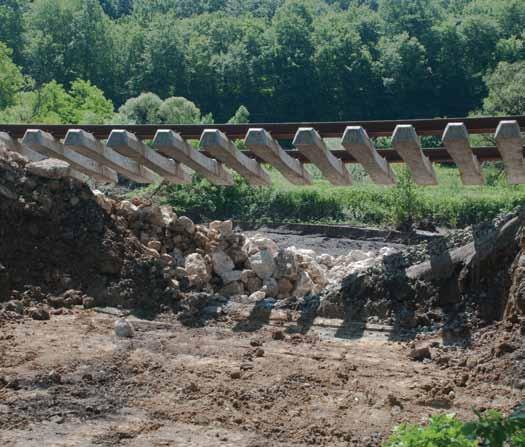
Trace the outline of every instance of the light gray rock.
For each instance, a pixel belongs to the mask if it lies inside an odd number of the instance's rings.
[[[70,174],[70,166],[67,162],[56,159],[50,158],[40,161],[32,162],[27,164],[26,167],[27,170],[34,175],[50,179],[59,179],[68,177]]]
[[[228,236],[232,234],[233,232],[233,223],[230,219],[226,221],[214,221],[209,224],[209,228],[216,231],[223,236]]]
[[[300,275],[295,288],[294,292],[294,296],[298,297],[302,297],[306,295],[312,291],[314,287],[314,283],[307,272],[303,271]]]
[[[220,276],[224,284],[228,284],[232,282],[241,281],[241,276],[242,272],[238,270],[232,270],[234,271],[223,272]]]
[[[207,268],[206,262],[203,256],[197,253],[192,253],[186,257],[185,264],[185,269],[188,275],[188,278],[193,286],[202,286],[208,282],[211,278]]]
[[[185,232],[191,235],[195,233],[195,226],[192,220],[185,216],[182,216],[177,219],[177,223],[182,226]]]
[[[260,234],[257,234],[250,238],[247,238],[244,247],[243,247],[247,254],[250,256],[260,251],[265,249],[271,252],[272,256],[276,256],[279,250],[277,244],[272,240]]]
[[[132,325],[128,320],[124,319],[120,319],[115,322],[115,334],[117,337],[126,338],[133,338],[134,336],[134,329]]]
[[[262,300],[266,298],[266,293],[263,291],[256,291],[249,296],[249,301],[252,302],[256,302]]]
[[[256,273],[259,278],[264,279],[270,278],[274,274],[276,266],[270,250],[264,249],[253,255],[249,259],[252,270]]]
[[[211,254],[212,263],[214,272],[221,276],[225,273],[233,271],[235,267],[234,263],[230,257],[222,250],[218,250]]]

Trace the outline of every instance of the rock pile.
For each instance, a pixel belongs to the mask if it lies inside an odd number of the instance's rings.
[[[30,163],[20,155],[2,149],[0,155],[0,194],[4,199],[0,207],[3,211],[0,221],[0,283],[1,301],[21,299],[28,306],[33,301],[26,296],[35,286],[43,291],[41,299],[52,308],[60,301],[71,304],[65,295],[70,290],[79,290],[79,304],[86,298],[87,307],[103,304],[130,306],[143,306],[146,302],[176,304],[187,293],[200,293],[229,298],[239,296],[254,302],[270,298],[276,300],[319,293],[332,284],[336,284],[352,272],[364,270],[382,260],[392,249],[385,248],[378,253],[354,250],[345,256],[318,255],[313,251],[293,247],[279,248],[273,240],[259,234],[248,238],[234,230],[232,221],[215,221],[205,225],[194,224],[188,217],[177,215],[170,206],[160,206],[140,197],[122,201],[112,199],[68,176],[68,164],[54,159]]]
[[[248,238],[234,230],[232,221],[215,221],[207,225],[196,225],[186,216],[177,216],[170,206],[160,206],[138,198],[128,201],[116,202],[95,191],[98,203],[120,225],[125,227],[139,239],[150,255],[161,260],[164,267],[164,272],[174,286],[187,290],[215,293],[228,297],[246,295],[257,301],[265,298],[282,299],[290,297],[303,297],[309,294],[318,294],[331,283],[338,283],[347,275],[356,271],[365,270],[393,252],[392,248],[385,247],[378,253],[353,250],[346,256],[317,255],[314,251],[292,247],[280,249],[274,241],[260,234]]]

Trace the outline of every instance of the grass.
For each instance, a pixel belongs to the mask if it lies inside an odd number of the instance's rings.
[[[335,187],[323,179],[315,167],[309,167],[315,180],[311,187],[295,186],[286,181],[275,169],[268,167],[274,185],[269,188],[252,188],[238,177],[234,187],[216,187],[197,177],[190,186],[170,185],[162,188],[157,195],[161,202],[172,204],[178,213],[187,215],[198,221],[232,218],[239,220],[264,223],[273,222],[282,223],[291,222],[349,223],[358,225],[387,226],[399,226],[408,222],[432,222],[435,226],[462,227],[495,217],[499,213],[510,210],[525,203],[525,185],[508,186],[500,163],[486,163],[483,168],[487,185],[468,187],[462,185],[457,168],[435,164],[439,185],[431,187],[415,187],[403,165],[394,165],[398,187],[384,187],[373,184],[360,166],[356,165],[349,166],[355,183],[350,187]],[[155,187],[151,186],[139,192],[148,196]]]

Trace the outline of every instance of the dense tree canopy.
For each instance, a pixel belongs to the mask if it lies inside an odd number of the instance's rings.
[[[243,104],[253,121],[384,119],[409,117],[460,116],[476,110],[492,113],[525,113],[522,97],[525,54],[525,0],[38,0],[4,0],[0,4],[0,109],[1,119],[27,120],[41,117],[43,98],[58,109],[49,111],[51,120],[96,121],[115,119],[108,109],[121,108],[117,119],[131,122],[201,120],[228,121]],[[83,90],[89,98],[84,106],[74,103],[75,114],[63,112],[62,97],[80,95]]]

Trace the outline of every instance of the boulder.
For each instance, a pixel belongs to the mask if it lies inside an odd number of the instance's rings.
[[[220,274],[220,276],[224,284],[228,284],[235,281],[240,281],[242,272],[238,270],[234,270],[232,271],[224,272]]]
[[[294,251],[289,249],[284,249],[279,251],[275,259],[276,268],[275,275],[276,278],[288,278],[294,280],[297,278],[299,271],[298,265]]]
[[[139,214],[141,220],[155,226],[162,226],[164,222],[163,218],[163,214],[159,205],[153,205],[151,206],[146,206],[139,208]]]
[[[53,158],[49,158],[41,161],[32,162],[27,164],[26,167],[27,171],[34,175],[50,179],[59,179],[68,177],[70,173],[70,166],[67,162]]]
[[[264,250],[268,250],[272,255],[272,256],[276,256],[279,250],[277,244],[272,240],[259,234],[257,234],[251,238],[247,238],[245,244],[243,248],[249,256],[253,255],[260,251]]]
[[[263,286],[261,290],[265,293],[267,297],[275,297],[278,295],[279,291],[279,287],[277,281],[273,278],[268,278],[263,281]]]
[[[233,222],[232,220],[229,220],[225,221],[214,221],[209,224],[210,231],[211,230],[217,231],[220,235],[225,237],[231,235],[233,232]]]
[[[260,301],[266,298],[266,293],[263,291],[256,291],[249,296],[249,301],[251,302],[255,302]]]
[[[238,281],[235,281],[228,284],[221,289],[220,289],[219,293],[224,296],[229,297],[237,295],[242,295],[244,292],[244,288],[242,282]]]
[[[315,251],[307,249],[299,249],[294,246],[292,246],[287,249],[290,251],[295,255],[297,262],[301,263],[313,261],[316,257],[316,255]]]
[[[208,282],[211,278],[210,274],[207,267],[206,262],[203,256],[198,253],[192,253],[186,257],[185,262],[185,269],[189,279],[192,285],[197,286],[202,286]]]
[[[126,338],[130,338],[134,337],[134,329],[130,322],[128,320],[124,319],[120,319],[115,322],[115,334],[117,337]]]
[[[286,297],[290,296],[292,291],[293,291],[294,287],[293,283],[288,279],[286,278],[280,278],[278,282],[278,295],[282,297]]]
[[[231,258],[222,250],[218,250],[211,254],[211,258],[214,272],[220,276],[224,273],[230,272],[234,270],[235,265]]]
[[[293,295],[297,297],[302,297],[310,293],[314,289],[314,284],[310,276],[307,272],[304,271],[300,273]]]
[[[248,293],[253,293],[261,289],[263,285],[263,282],[257,275],[253,270],[243,270],[241,274],[241,280],[245,286]]]
[[[147,247],[151,249],[155,250],[158,252],[160,252],[162,247],[162,243],[160,241],[156,240],[151,240],[147,243]]]
[[[322,254],[315,259],[318,264],[326,266],[328,268],[333,268],[335,264],[335,257],[328,254]]]
[[[185,216],[182,216],[177,219],[177,224],[187,233],[191,235],[195,234],[195,226],[192,220]]]
[[[274,274],[276,266],[272,254],[268,249],[264,249],[249,257],[249,260],[251,268],[257,275],[259,278],[264,279],[270,278]]]

